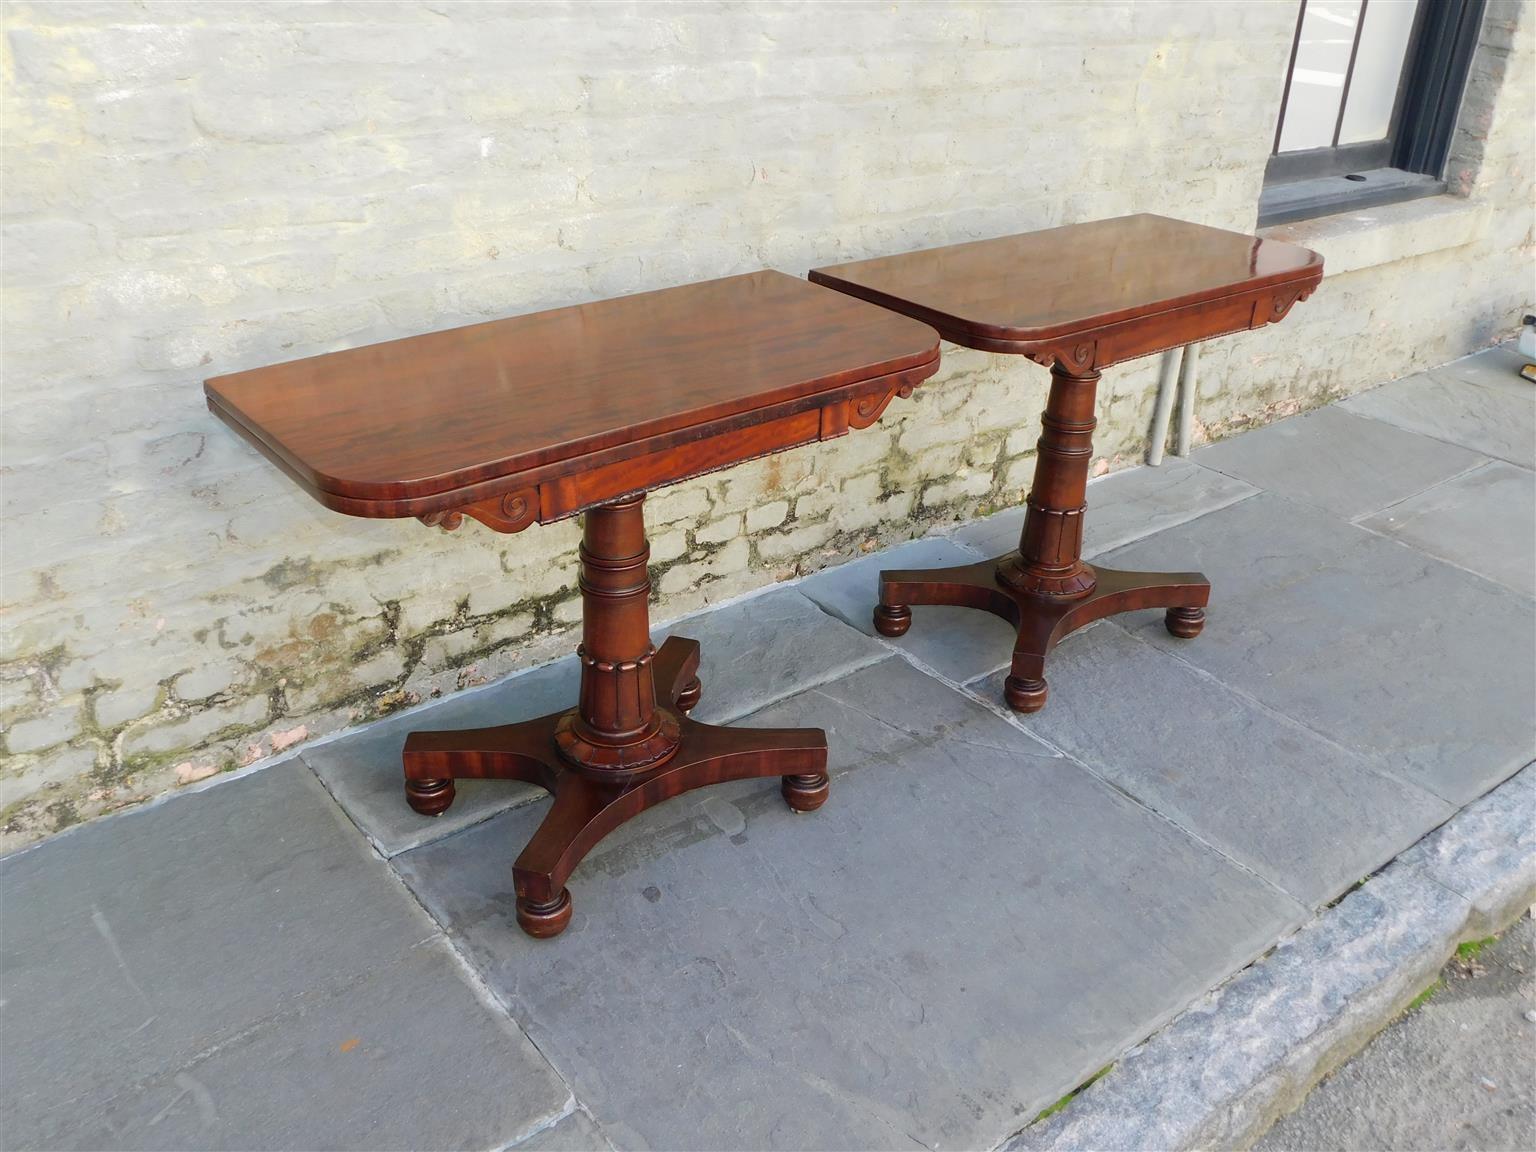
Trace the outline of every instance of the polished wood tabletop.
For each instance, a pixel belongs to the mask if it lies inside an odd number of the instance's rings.
[[[1139,214],[815,269],[809,279],[933,324],[946,339],[968,346],[1029,354],[1034,348],[1111,326],[1152,319],[1171,310],[1187,309],[1262,290],[1314,284],[1322,276],[1322,257],[1300,246],[1148,214]]]
[[[938,366],[938,338],[927,326],[780,272],[762,271],[385,342],[214,378],[205,384],[209,405],[326,505],[360,516],[417,515],[485,496],[510,476],[530,484],[811,408],[839,390],[854,395],[870,380],[929,375]],[[688,471],[679,460],[680,475],[653,468],[638,489],[682,478]],[[760,451],[786,446],[761,442]]]

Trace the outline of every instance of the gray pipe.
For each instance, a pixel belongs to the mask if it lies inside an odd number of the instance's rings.
[[[1180,413],[1177,431],[1177,456],[1189,457],[1194,413],[1194,403],[1198,377],[1199,344],[1191,344],[1185,347],[1180,382]]]
[[[1163,460],[1169,420],[1174,400],[1175,382],[1179,363],[1180,349],[1172,349],[1164,354],[1147,460],[1149,466],[1159,466]]]

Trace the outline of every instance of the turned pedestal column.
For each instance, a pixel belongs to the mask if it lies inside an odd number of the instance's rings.
[[[565,882],[584,856],[615,827],[657,803],[694,788],[733,779],[780,775],[783,798],[795,811],[810,812],[828,798],[825,735],[818,729],[733,729],[698,723],[685,715],[701,698],[698,643],[672,636],[657,650],[650,644],[648,550],[643,521],[643,495],[589,509],[585,516],[579,583],[584,608],[579,703],[572,709],[516,724],[469,730],[410,733],[404,749],[405,792],[410,806],[422,814],[439,815],[453,803],[455,778],[520,779],[543,787],[555,797],[547,815],[513,867],[518,922],[531,936],[546,937],[560,933],[569,922],[573,907]]]

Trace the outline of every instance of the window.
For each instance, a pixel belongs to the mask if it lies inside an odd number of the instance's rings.
[[[1438,193],[1465,81],[1481,27],[1484,0],[1301,0],[1273,149],[1260,202],[1259,224],[1266,225]]]

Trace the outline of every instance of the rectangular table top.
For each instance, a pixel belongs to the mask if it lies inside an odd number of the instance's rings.
[[[583,458],[617,459],[625,446],[698,427],[743,429],[824,393],[862,382],[938,364],[938,336],[929,326],[780,272],[762,271],[365,346],[210,379],[204,385],[210,407],[328,505],[367,515],[414,515],[411,500],[464,490],[479,493],[492,481],[567,461],[575,471]]]
[[[1244,293],[1287,285],[1313,284],[1321,278],[1323,262],[1318,254],[1296,245],[1147,214],[1139,214],[815,269],[809,279],[931,323],[947,340],[971,346],[1029,353],[1033,346],[1070,340],[1078,334]]]

